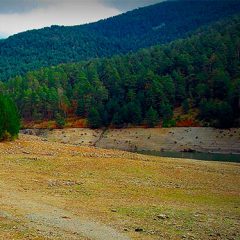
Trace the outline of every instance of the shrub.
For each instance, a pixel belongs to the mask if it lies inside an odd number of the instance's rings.
[[[65,121],[64,117],[63,117],[59,114],[57,114],[56,119],[56,124],[58,128],[63,128],[65,125]]]
[[[171,120],[163,120],[162,128],[163,127],[164,128],[175,127],[176,125],[176,121],[173,119],[169,119]]]

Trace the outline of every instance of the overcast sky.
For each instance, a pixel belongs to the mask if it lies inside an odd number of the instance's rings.
[[[0,0],[0,38],[9,36],[26,30],[42,28],[42,27],[54,25],[77,25],[92,22],[122,13],[132,9],[149,5],[163,1],[161,0]]]

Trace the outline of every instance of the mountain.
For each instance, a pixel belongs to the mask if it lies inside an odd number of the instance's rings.
[[[200,1],[181,0],[177,1],[169,1],[136,10],[114,17],[94,23],[78,26],[69,27],[57,26],[24,32],[0,41],[0,79],[4,81],[17,75],[26,73],[27,71],[37,69],[44,66],[57,65],[57,64],[110,56],[117,54],[121,54],[158,44],[166,43],[185,36],[199,27],[228,16],[240,12],[240,1],[234,0],[208,0]]]
[[[140,50],[136,53],[130,53],[124,56],[115,56],[111,58],[97,59],[79,63],[65,64],[54,67],[50,67],[31,72],[22,77],[17,77],[7,81],[5,87],[17,104],[24,119],[30,120],[55,119],[60,117],[77,116],[88,119],[89,126],[96,127],[112,125],[117,126],[123,126],[127,124],[146,124],[153,127],[160,120],[167,126],[186,120],[181,117],[173,119],[173,110],[181,105],[184,115],[193,110],[198,113],[197,118],[205,124],[210,126],[223,127],[240,126],[240,34],[240,15],[216,23],[207,27],[203,27],[190,37],[182,40],[177,40],[169,44],[156,46]]]

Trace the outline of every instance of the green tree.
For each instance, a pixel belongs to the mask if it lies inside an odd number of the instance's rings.
[[[158,123],[159,119],[157,111],[154,109],[152,108],[154,107],[150,107],[146,114],[146,120],[145,118],[147,126],[151,128],[156,126]]]
[[[2,140],[6,137],[10,136],[11,139],[14,139],[18,135],[20,127],[20,120],[18,112],[16,107],[12,100],[8,97],[0,95],[0,140]]]
[[[65,121],[64,117],[60,114],[58,113],[56,116],[56,124],[58,128],[63,128],[65,125]]]
[[[94,129],[97,128],[101,127],[102,122],[101,119],[100,115],[97,109],[93,107],[92,107],[88,115],[87,121],[88,119],[88,125],[89,127]]]
[[[83,117],[85,114],[85,108],[84,101],[82,98],[78,100],[77,104],[76,115],[79,116]]]
[[[187,114],[190,108],[188,99],[185,99],[182,103],[183,112],[186,114],[186,112]]]
[[[214,72],[213,75],[212,79],[213,87],[212,85],[213,91],[213,97],[218,97],[216,98],[222,99],[226,98],[228,96],[228,92],[230,87],[230,79],[229,75],[223,70],[221,69],[219,70]]]
[[[221,128],[229,128],[233,126],[233,124],[234,120],[232,107],[226,102],[221,102],[223,103],[218,103],[217,108],[217,110],[216,127]]]
[[[173,111],[171,105],[168,103],[162,102],[160,105],[160,115],[162,116],[163,120],[170,120],[173,116]]]
[[[142,122],[142,115],[140,105],[134,102],[132,102],[127,105],[128,109],[127,108],[128,114],[128,122],[133,124],[138,125]]]
[[[122,127],[124,123],[122,116],[119,112],[117,112],[113,115],[112,124],[117,127]]]

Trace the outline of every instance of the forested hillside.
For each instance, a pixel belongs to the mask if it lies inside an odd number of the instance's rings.
[[[79,26],[69,27],[53,26],[49,28],[24,32],[0,41],[0,80],[4,81],[11,77],[23,74],[30,70],[39,69],[40,67],[91,59],[98,57],[103,57],[135,51],[141,48],[169,42],[176,39],[184,37],[190,32],[201,26],[209,23],[240,12],[240,1],[236,0],[213,0],[197,1],[184,0],[180,1],[169,1],[148,7],[143,8],[105,20],[100,21],[96,23]]]
[[[129,123],[135,125],[144,123],[150,126],[155,126],[161,119],[166,124],[172,121],[173,109],[181,105],[186,113],[191,108],[195,108],[200,110],[198,118],[212,126],[221,127],[239,126],[240,103],[240,17],[235,17],[217,23],[211,26],[202,28],[189,38],[176,41],[167,45],[156,46],[123,56],[116,56],[109,59],[99,59],[73,64],[65,64],[54,67],[45,68],[29,73],[22,77],[19,76],[8,81],[2,88],[6,87],[21,111],[21,115],[28,120],[51,119],[73,115],[88,118],[89,126],[94,128],[108,125],[123,126]]]

